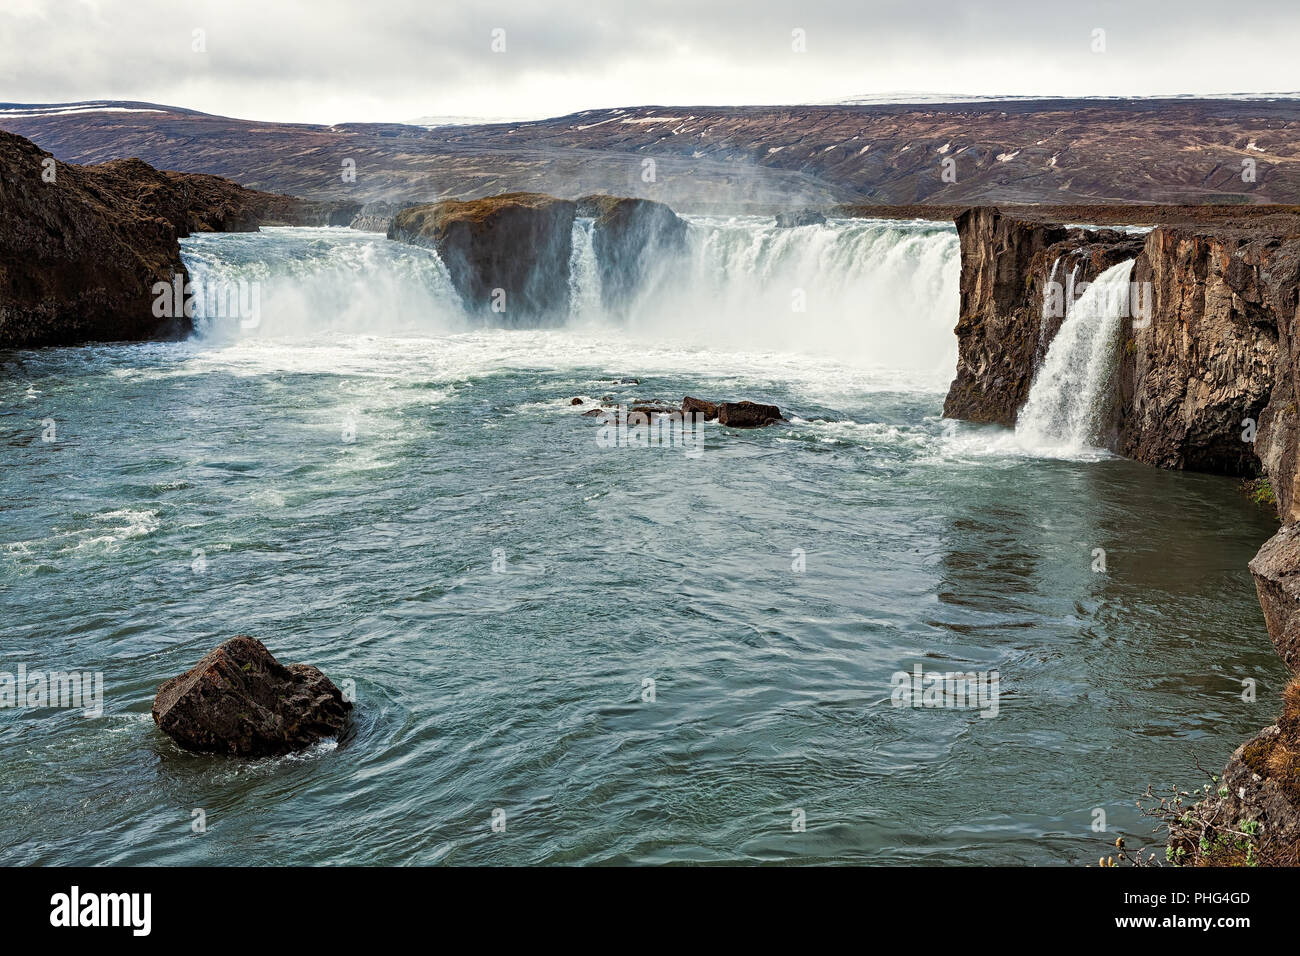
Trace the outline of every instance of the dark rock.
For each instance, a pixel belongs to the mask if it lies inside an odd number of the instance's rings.
[[[676,407],[667,405],[660,403],[652,404],[637,404],[630,408],[629,413],[629,419],[632,414],[644,414],[648,419],[653,417],[680,414],[680,409]]]
[[[774,405],[760,404],[748,401],[720,403],[717,407],[717,417],[720,424],[735,428],[756,428],[765,426],[774,422],[784,420],[779,408]]]
[[[202,658],[193,669],[160,685],[151,712],[160,729],[184,748],[198,752],[254,757],[282,754],[304,748],[320,740],[339,735],[353,706],[318,668],[305,664],[281,665],[258,640],[244,635],[228,640]]]
[[[1280,434],[1264,426],[1281,424],[1282,416],[1263,414],[1271,398],[1277,411],[1285,410],[1293,400],[1274,384],[1291,378],[1280,359],[1278,322],[1292,317],[1295,305],[1276,307],[1272,293],[1285,287],[1295,290],[1295,259],[1300,243],[1279,243],[1274,239],[1253,241],[1229,234],[1207,235],[1201,230],[1161,227],[1148,234],[1131,276],[1138,288],[1150,290],[1151,312],[1149,323],[1125,323],[1125,346],[1120,357],[1117,452],[1137,460],[1164,467],[1246,476],[1258,475],[1262,454]],[[1245,419],[1257,422],[1263,441],[1243,440]],[[1288,245],[1292,262],[1287,268]]]
[[[397,212],[405,206],[382,201],[364,203],[348,224],[351,228],[361,231],[387,233]]]
[[[777,228],[791,228],[809,225],[825,224],[827,220],[823,213],[814,209],[805,209],[800,211],[790,212],[778,212],[775,217],[775,224]]]
[[[569,269],[575,202],[535,193],[514,193],[468,201],[451,200],[403,209],[394,216],[387,238],[436,248],[468,310],[498,317],[510,325],[560,322],[567,316],[569,304]],[[493,313],[494,289],[504,291],[504,312]]]
[[[603,408],[593,408],[580,413],[584,417],[595,417],[607,415],[607,409]]]
[[[584,403],[582,398],[578,397],[574,397],[571,401],[570,404],[574,406],[582,405]]]
[[[1269,635],[1283,661],[1294,671],[1300,671],[1300,524],[1285,527],[1266,542],[1248,565],[1254,579]]]
[[[708,401],[687,396],[682,401],[681,410],[684,416],[695,414],[702,415],[705,421],[712,421],[718,418],[718,405]]]
[[[178,239],[197,231],[253,231],[263,224],[308,225],[342,217],[347,209],[336,203],[310,202],[250,190],[217,176],[158,171],[137,159],[117,160],[94,166],[76,166],[59,162],[27,140],[0,131],[0,348],[77,344],[82,342],[182,337],[192,328],[180,305],[173,308],[174,317],[155,317],[153,285],[189,280],[181,260]],[[54,183],[42,179],[47,168],[54,169]]]
[[[1283,695],[1284,710],[1277,722],[1235,750],[1210,794],[1169,821],[1169,845],[1178,863],[1206,866],[1300,866],[1300,679],[1288,685]]]

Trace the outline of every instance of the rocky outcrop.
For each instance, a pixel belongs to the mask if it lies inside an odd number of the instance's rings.
[[[202,658],[193,669],[160,685],[151,711],[158,727],[184,748],[197,752],[252,757],[277,755],[303,749],[320,740],[337,736],[343,729],[352,706],[333,683],[315,667],[305,664],[281,665],[258,639],[241,635],[228,640]]]
[[[394,216],[387,238],[436,249],[468,311],[496,315],[498,320],[513,324],[558,321],[567,315],[569,303],[569,263],[576,203],[536,193],[514,193],[471,201],[450,200],[403,209]]]
[[[643,295],[651,294],[678,274],[686,248],[687,225],[672,209],[661,203],[646,199],[605,196],[588,196],[578,201],[578,215],[593,217],[592,243],[600,278],[602,307],[608,312],[616,315],[624,312]]]
[[[1283,693],[1283,713],[1277,722],[1235,750],[1204,799],[1188,807],[1174,804],[1163,814],[1169,829],[1168,858],[1183,865],[1216,866],[1300,866],[1300,680],[1294,680]]]
[[[640,401],[627,410],[622,405],[588,410],[581,414],[590,417],[603,416],[616,422],[626,414],[629,424],[638,421],[647,422],[660,417],[670,417],[683,421],[714,421],[731,428],[758,428],[786,420],[778,406],[747,401],[717,403],[686,395],[679,406],[661,401]],[[572,404],[581,404],[581,399],[574,399]]]
[[[1064,317],[1068,295],[1081,289],[1114,264],[1139,254],[1143,240],[1112,230],[1088,230],[1003,216],[995,207],[980,207],[967,210],[956,217],[961,257],[959,320],[956,329],[959,346],[958,366],[944,405],[945,417],[1012,426],[1029,393],[1035,373]]]
[[[703,416],[705,421],[712,421],[718,418],[718,405],[713,402],[687,396],[682,400],[681,411],[685,417],[693,414]]]
[[[0,131],[0,348],[74,344],[89,341],[135,340],[184,336],[191,329],[187,317],[155,317],[153,284],[185,275],[177,239],[198,231],[250,231],[263,224],[307,225],[335,222],[350,214],[334,205],[251,191],[220,177],[162,172],[138,160],[116,160],[97,166],[65,165],[23,138]]]

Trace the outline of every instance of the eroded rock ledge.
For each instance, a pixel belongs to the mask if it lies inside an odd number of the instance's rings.
[[[159,319],[153,315],[153,285],[185,274],[177,239],[202,231],[254,231],[261,225],[346,225],[355,213],[354,204],[313,202],[247,189],[221,177],[159,171],[137,159],[117,160],[94,166],[65,165],[24,138],[0,131],[0,349],[184,336],[191,326],[185,317]]]

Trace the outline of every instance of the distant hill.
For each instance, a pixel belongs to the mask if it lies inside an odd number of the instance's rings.
[[[246,121],[149,103],[107,101],[49,105],[0,104],[0,127],[28,137],[66,161],[85,164],[134,155],[159,168],[220,174],[254,188],[319,198],[409,202],[527,190],[572,197],[602,192],[662,199],[680,210],[741,209],[791,205],[1037,203],[1300,203],[1300,100],[1277,99],[1013,99],[974,102],[813,106],[650,106],[597,110],[530,122],[438,126],[350,123],[330,126]],[[346,160],[356,163],[355,182],[344,181]]]

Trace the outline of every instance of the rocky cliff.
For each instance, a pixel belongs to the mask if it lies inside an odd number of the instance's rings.
[[[195,231],[250,231],[264,224],[302,225],[348,223],[355,210],[332,203],[311,202],[249,190],[220,177],[161,172],[138,160],[115,160],[95,167],[63,164],[24,138],[0,132],[0,348],[71,344],[95,340],[135,340],[184,335],[190,328],[185,316],[159,318],[154,315],[152,286],[185,275],[177,240]]]
[[[1115,379],[1114,451],[1155,466],[1236,475],[1264,475],[1275,491],[1282,528],[1250,562],[1270,638],[1290,669],[1300,672],[1300,501],[1297,460],[1300,420],[1300,218],[1291,211],[1270,211],[1160,225],[1142,239],[1108,230],[1067,229],[1057,224],[1006,217],[993,208],[978,208],[957,216],[962,262],[958,370],[944,407],[947,416],[1012,425],[1055,330],[1044,314],[1045,291],[1063,262],[1079,262],[1083,276],[1094,276],[1106,265],[1134,257],[1130,301],[1150,302],[1120,326],[1119,365]],[[1253,841],[1265,861],[1296,861],[1300,847],[1300,685],[1292,685],[1283,719],[1232,755],[1219,788],[1190,814],[1196,833],[1174,822],[1170,845],[1180,860],[1213,863],[1239,860],[1224,849]]]

